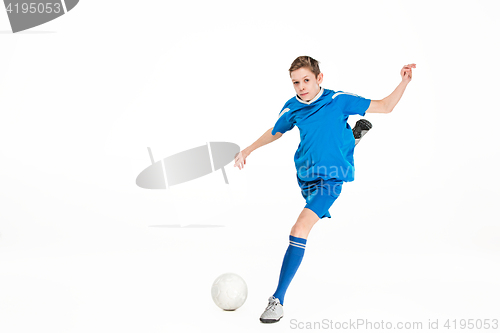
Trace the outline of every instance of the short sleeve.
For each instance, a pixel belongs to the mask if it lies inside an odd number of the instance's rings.
[[[278,132],[282,133],[283,134],[288,131],[292,129],[295,125],[295,124],[291,116],[291,114],[290,109],[286,107],[286,104],[285,106],[281,111],[278,119],[272,130],[272,135],[274,135]]]
[[[362,97],[354,94],[342,92],[338,97],[342,99],[343,103],[343,107],[342,109],[344,114],[349,115],[358,115],[365,116],[366,111],[369,107],[371,100]]]

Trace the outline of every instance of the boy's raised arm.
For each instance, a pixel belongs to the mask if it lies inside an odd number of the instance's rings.
[[[412,76],[412,68],[416,68],[416,64],[410,64],[403,67],[401,71],[402,81],[390,95],[385,98],[381,100],[371,100],[369,107],[366,111],[366,113],[390,113],[394,108],[399,101],[404,92],[406,87],[411,80]]]
[[[235,156],[235,162],[234,166],[239,168],[241,170],[246,163],[246,159],[252,152],[258,148],[274,141],[278,139],[282,136],[282,133],[277,132],[273,137],[272,133],[273,127],[265,132],[262,136],[251,145],[240,152]]]

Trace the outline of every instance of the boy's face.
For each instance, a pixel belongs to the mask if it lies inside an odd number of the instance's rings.
[[[309,101],[317,95],[320,90],[320,85],[323,80],[323,73],[320,73],[317,78],[315,76],[313,72],[307,68],[303,67],[293,71],[290,74],[294,88],[297,94],[301,99],[305,101]]]

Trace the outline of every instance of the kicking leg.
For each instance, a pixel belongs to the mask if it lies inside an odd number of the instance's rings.
[[[319,218],[310,208],[304,208],[291,230],[289,238],[290,240],[289,245],[284,258],[277,289],[273,296],[279,299],[282,305],[283,304],[285,293],[301,262],[305,251],[307,238],[310,231]]]
[[[291,230],[289,238],[289,245],[284,257],[279,279],[277,290],[269,299],[269,303],[266,309],[260,318],[261,322],[267,323],[271,323],[279,321],[283,315],[283,304],[286,291],[301,263],[305,250],[307,237],[310,231],[319,218],[310,208],[304,208]]]
[[[304,208],[291,230],[289,238],[290,240],[288,249],[287,249],[280,274],[279,283],[274,296],[280,300],[282,305],[286,291],[298,268],[302,260],[305,251],[307,238],[309,233],[314,225],[320,218],[309,208]]]
[[[314,225],[319,219],[315,212],[308,208],[304,208],[298,218],[295,224],[292,228],[290,233],[292,236],[307,239],[308,235],[310,231]]]

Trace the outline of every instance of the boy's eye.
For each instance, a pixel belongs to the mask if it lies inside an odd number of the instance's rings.
[[[310,79],[305,79],[305,82],[308,82],[309,80]]]

